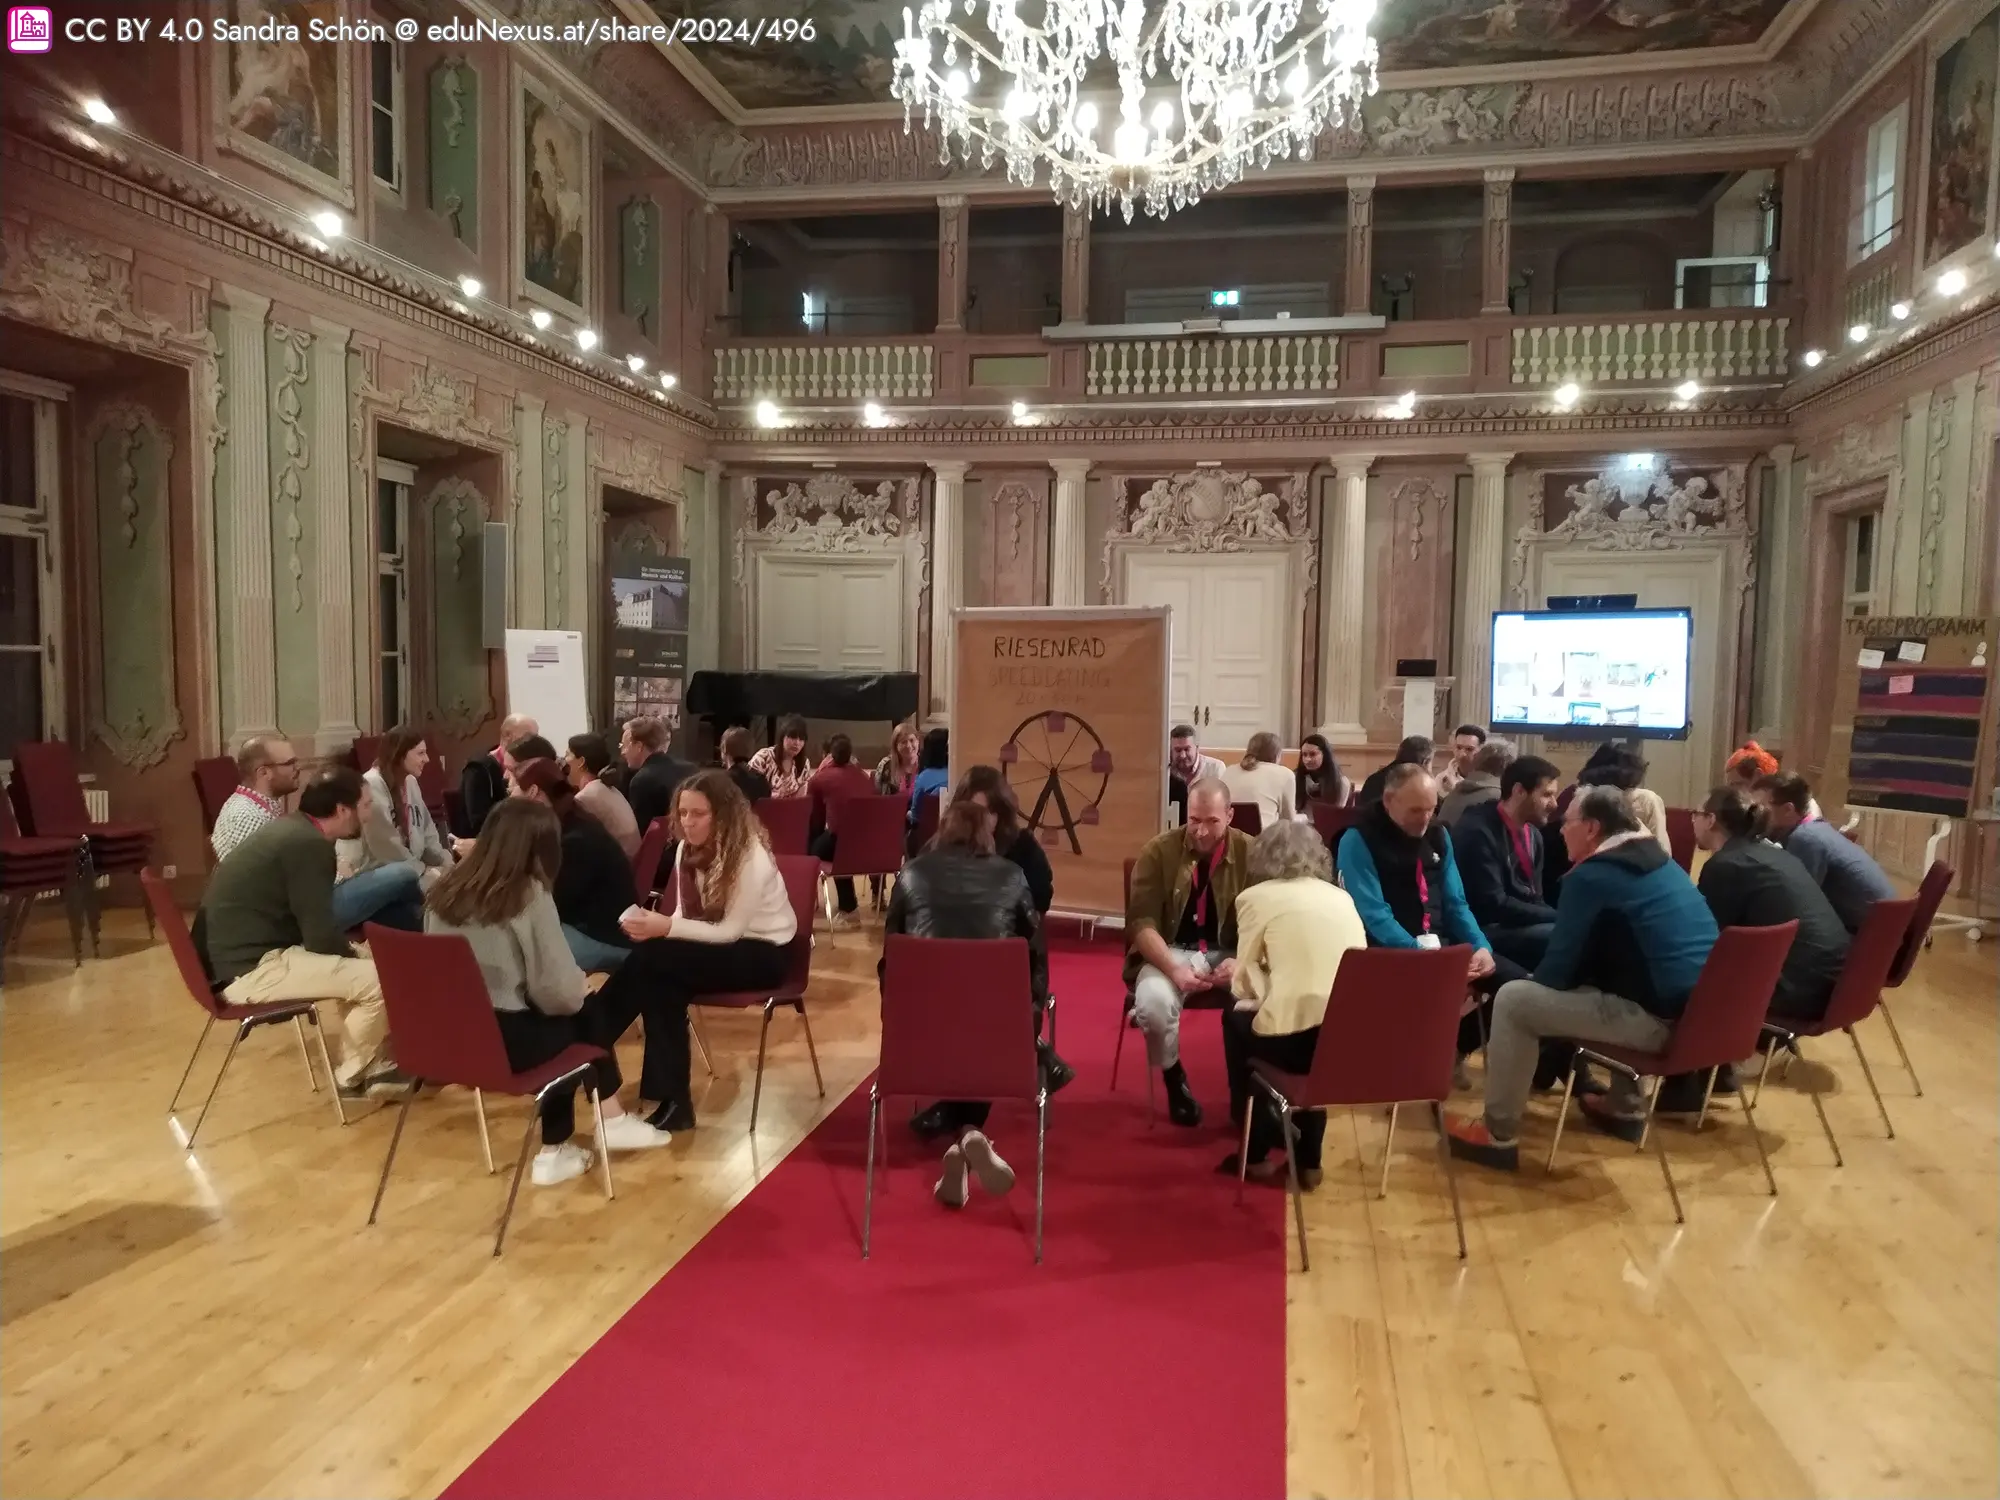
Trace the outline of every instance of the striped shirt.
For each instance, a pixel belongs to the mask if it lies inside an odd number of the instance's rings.
[[[249,788],[239,785],[220,809],[210,837],[211,844],[218,859],[226,858],[239,844],[263,827],[284,815],[283,807]]]

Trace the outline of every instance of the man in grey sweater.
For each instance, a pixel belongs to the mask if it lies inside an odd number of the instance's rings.
[[[300,795],[298,811],[271,822],[238,845],[217,865],[201,908],[208,961],[228,1000],[238,1004],[307,1000],[332,1002],[340,1012],[343,1047],[335,1078],[342,1096],[357,1097],[391,1091],[408,1083],[388,1063],[386,1009],[372,961],[356,953],[334,919],[335,840],[356,837],[368,812],[369,791],[359,772],[342,767],[316,775]]]
[[[1870,855],[1826,820],[1809,812],[1814,802],[1807,782],[1795,774],[1779,773],[1760,777],[1752,790],[1753,799],[1768,811],[1768,837],[1801,862],[1819,886],[1850,934],[1858,932],[1871,906],[1877,901],[1895,899],[1895,885]]]

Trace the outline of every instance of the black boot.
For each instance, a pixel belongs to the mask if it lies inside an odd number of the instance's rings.
[[[1169,1118],[1174,1124],[1190,1128],[1199,1126],[1202,1119],[1202,1111],[1189,1086],[1183,1066],[1177,1063],[1173,1067],[1163,1070],[1162,1079],[1166,1095]]]
[[[647,1123],[658,1129],[676,1132],[692,1131],[697,1122],[690,1102],[684,1101],[668,1101],[659,1105],[653,1113],[647,1117]]]
[[[910,1122],[910,1128],[922,1139],[931,1140],[955,1133],[958,1122],[944,1102],[939,1102],[914,1115]]]

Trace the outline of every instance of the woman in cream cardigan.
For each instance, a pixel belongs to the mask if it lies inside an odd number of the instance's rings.
[[[1248,884],[1236,902],[1238,941],[1232,991],[1236,1001],[1223,1029],[1234,1107],[1253,1107],[1246,1174],[1265,1179],[1281,1169],[1265,1159],[1279,1142],[1279,1122],[1265,1101],[1250,1099],[1249,1061],[1259,1057],[1289,1072],[1308,1073],[1337,969],[1345,952],[1367,946],[1366,932],[1351,897],[1332,882],[1329,850],[1311,825],[1286,821],[1265,828],[1253,845],[1248,861]],[[1311,1189],[1320,1183],[1325,1111],[1296,1111],[1297,1165],[1300,1188]],[[1239,1168],[1234,1152],[1217,1169],[1234,1174]]]

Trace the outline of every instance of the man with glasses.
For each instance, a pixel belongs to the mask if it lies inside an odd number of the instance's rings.
[[[264,826],[286,814],[285,800],[299,788],[298,759],[289,741],[273,736],[256,736],[246,740],[237,753],[238,785],[219,811],[211,835],[211,843],[218,860],[227,857],[233,849]]]

